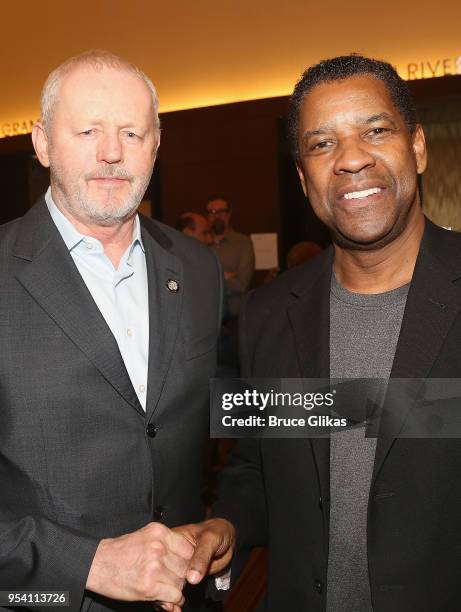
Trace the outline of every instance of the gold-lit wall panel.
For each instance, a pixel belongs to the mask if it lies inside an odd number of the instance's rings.
[[[0,66],[2,78],[0,101],[0,129],[17,124],[16,129],[37,117],[40,88],[48,72],[67,57],[89,48],[107,48],[125,56],[142,67],[153,79],[159,90],[162,111],[196,107],[235,101],[285,95],[290,92],[297,77],[306,66],[324,57],[355,51],[388,59],[406,76],[409,63],[413,64],[413,76],[430,76],[433,70],[437,73],[461,71],[461,39],[459,35],[461,4],[455,0],[407,2],[392,0],[379,4],[361,0],[353,4],[335,0],[328,2],[304,0],[170,0],[161,2],[141,0],[120,1],[83,0],[73,3],[56,0],[38,2],[20,1],[1,4]],[[424,75],[420,66],[423,61]]]

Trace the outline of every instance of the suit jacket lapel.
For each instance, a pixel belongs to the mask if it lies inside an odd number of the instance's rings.
[[[305,285],[298,283],[292,290],[292,294],[296,299],[288,309],[288,314],[294,336],[299,367],[303,377],[310,378],[329,378],[329,344],[330,306],[329,302],[332,262],[332,250],[329,249],[323,256],[316,269],[311,276],[307,277]]]
[[[86,356],[120,395],[140,413],[144,414],[128,375],[115,339],[86,286],[46,208],[44,199],[26,214],[22,222],[13,253],[17,257],[29,262],[18,275],[18,280],[43,309]]]
[[[461,277],[461,252],[446,233],[427,221],[426,228],[416,265],[408,296],[391,374],[391,378],[425,378],[430,376],[430,372],[451,326],[461,310],[461,288],[452,282]],[[400,406],[398,411],[385,406],[377,446],[374,473],[375,480],[391,447],[404,424],[410,407],[408,403]]]
[[[171,253],[170,249],[172,245],[171,241],[159,229],[150,219],[142,218],[142,236],[146,251],[146,261],[148,277],[149,309],[149,353],[147,407],[146,405],[147,419],[149,420],[157,408],[172,359],[178,336],[180,316],[184,291],[183,267],[181,260]]]
[[[330,288],[333,257],[333,250],[331,246],[324,254],[319,257],[316,268],[310,272],[304,281],[293,287],[292,292],[295,299],[292,305],[288,309],[288,316],[291,324],[301,376],[307,378],[329,378],[330,372]],[[310,438],[308,442],[311,446],[317,469],[321,494],[323,500],[328,500],[330,495],[330,447],[329,438]]]

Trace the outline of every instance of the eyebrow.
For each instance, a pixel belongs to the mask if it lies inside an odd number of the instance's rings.
[[[386,112],[381,112],[383,113],[378,113],[370,116],[362,123],[369,124],[374,123],[374,122],[382,120],[386,120],[390,122],[395,127],[397,127],[391,115]]]
[[[315,129],[310,130],[306,130],[302,136],[302,142],[306,142],[310,137],[317,136],[329,133],[334,131],[334,123],[326,123]],[[380,112],[359,120],[358,123],[368,125],[381,120],[386,120],[390,122],[395,129],[397,126],[392,117],[389,113],[385,112]]]
[[[324,124],[320,127],[312,130],[306,130],[303,135],[301,140],[305,141],[309,138],[313,136],[322,135],[327,133],[333,131],[333,125],[334,124],[330,123],[328,124]]]

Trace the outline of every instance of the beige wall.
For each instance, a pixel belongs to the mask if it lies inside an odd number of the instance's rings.
[[[61,0],[25,1],[9,1],[1,6],[0,71],[2,76],[0,99],[0,136],[2,127],[34,119],[38,116],[38,98],[41,86],[48,72],[67,57],[89,48],[107,48],[125,56],[145,69],[158,86],[162,111],[209,105],[232,101],[284,95],[290,92],[297,77],[306,66],[324,57],[355,51],[387,59],[396,65],[405,77],[408,63],[428,61],[435,67],[437,60],[448,59],[444,69],[455,72],[455,57],[461,56],[459,25],[461,21],[461,4],[456,0],[405,2],[401,0],[388,0],[379,4],[363,0],[353,3],[335,0],[314,2],[310,0],[143,0],[81,0],[70,2]],[[438,75],[443,67],[439,61]],[[431,74],[426,65],[426,77]]]

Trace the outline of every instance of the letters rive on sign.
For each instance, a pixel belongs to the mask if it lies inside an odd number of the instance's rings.
[[[412,80],[430,78],[451,75],[461,75],[461,55],[454,58],[446,58],[429,61],[423,61],[411,63],[408,63],[406,67],[406,74],[402,76],[408,80]]]

